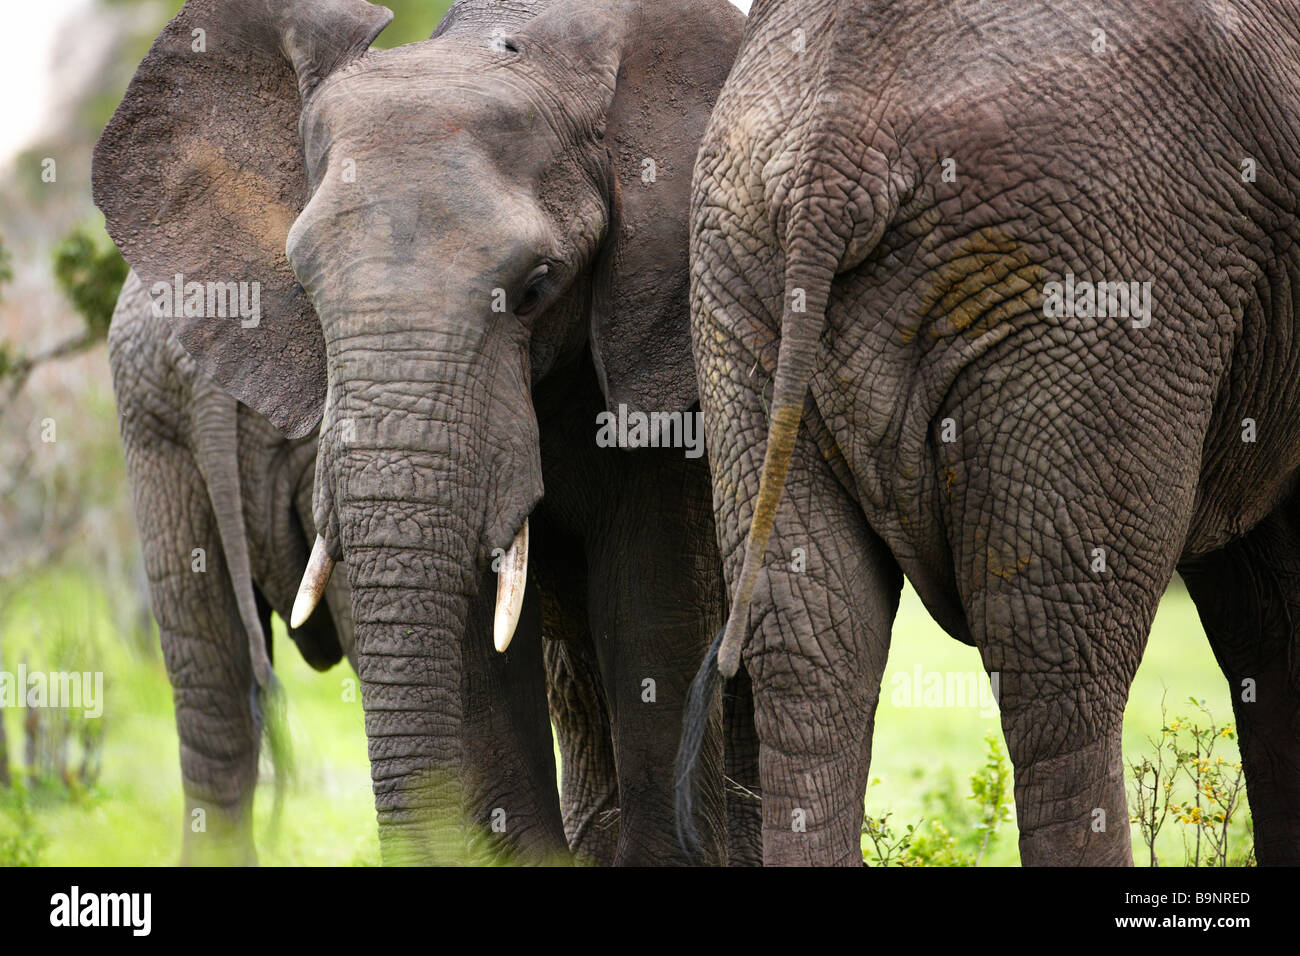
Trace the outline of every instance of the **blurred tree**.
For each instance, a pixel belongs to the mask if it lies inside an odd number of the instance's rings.
[[[12,270],[10,256],[5,246],[3,237],[0,237],[0,300],[4,299],[2,289],[4,284],[12,280],[13,275]]]
[[[56,282],[86,323],[85,334],[93,341],[105,337],[122,286],[128,271],[127,264],[100,224],[78,226],[55,247],[53,255],[53,270]]]
[[[5,383],[5,402],[0,408],[7,407],[35,369],[41,364],[77,354],[97,344],[106,336],[118,295],[128,271],[127,264],[104,230],[101,222],[93,226],[85,224],[76,227],[54,248],[53,271],[57,284],[84,322],[84,329],[42,351],[29,355],[18,352],[6,342],[0,342],[0,383]],[[6,281],[9,270],[5,256],[0,246],[0,282]]]

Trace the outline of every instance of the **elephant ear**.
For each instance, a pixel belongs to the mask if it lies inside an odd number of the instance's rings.
[[[308,434],[319,421],[326,390],[324,341],[315,312],[295,279],[284,252],[287,233],[308,198],[298,128],[302,100],[330,73],[363,53],[392,17],[391,11],[359,0],[189,0],[153,44],[94,150],[93,194],[123,255],[155,296],[155,309],[166,299],[180,342],[204,370],[234,397],[260,412],[291,439]],[[224,296],[171,295],[178,284],[202,283],[202,289],[222,292],[244,282],[245,315],[228,307]]]
[[[635,411],[683,411],[699,400],[690,339],[688,242],[691,183],[696,155],[716,99],[737,52],[746,18],[726,0],[613,0],[601,3],[556,0],[525,28],[526,34],[541,35],[588,75],[606,76],[614,92],[605,119],[604,139],[612,170],[609,231],[595,266],[591,327],[592,351],[602,390],[611,410],[624,403]]]

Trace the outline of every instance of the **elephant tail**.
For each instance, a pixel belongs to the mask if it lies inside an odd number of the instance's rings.
[[[197,459],[207,487],[231,585],[246,638],[254,679],[252,691],[254,715],[264,734],[275,773],[275,804],[277,817],[283,796],[283,785],[292,774],[293,763],[287,727],[287,717],[283,690],[274,673],[255,596],[243,512],[238,463],[237,432],[238,402],[205,376],[199,376],[194,383],[194,429]]]
[[[788,250],[781,333],[766,448],[757,497],[745,547],[743,563],[718,655],[718,666],[723,676],[733,677],[737,671],[744,642],[748,637],[749,607],[762,565],[792,457],[826,319],[825,312],[831,286],[844,245],[828,249],[828,240],[808,226],[800,227],[813,213],[802,206],[792,212],[791,230],[797,238],[792,239]]]
[[[697,789],[695,777],[708,724],[719,685],[718,655],[725,631],[719,631],[694,679],[690,688],[683,717],[681,738],[675,764],[675,808],[676,828],[679,844],[689,855],[700,852],[702,843],[694,818],[694,807]]]

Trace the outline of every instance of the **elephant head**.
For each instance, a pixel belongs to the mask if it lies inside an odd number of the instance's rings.
[[[95,197],[116,240],[163,310],[170,308],[181,344],[220,385],[295,438],[322,423],[313,515],[320,538],[309,576],[319,586],[332,563],[346,557],[384,860],[429,859],[428,832],[417,811],[450,800],[462,749],[461,653],[472,603],[495,554],[510,551],[511,587],[525,574],[527,517],[544,494],[533,389],[589,353],[607,403],[637,409],[684,410],[697,400],[688,328],[687,217],[694,152],[734,52],[741,17],[724,0],[472,0],[455,5],[429,40],[389,50],[367,49],[392,14],[360,0],[189,0],[148,53],[95,152]],[[508,642],[512,607],[507,593],[497,638]],[[223,294],[245,291],[243,310],[221,308]]]

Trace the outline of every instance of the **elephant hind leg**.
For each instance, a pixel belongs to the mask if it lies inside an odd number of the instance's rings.
[[[1256,858],[1261,865],[1300,865],[1300,499],[1293,499],[1246,535],[1213,553],[1187,561],[1179,568],[1196,605],[1214,653],[1230,687],[1254,830]]]
[[[960,469],[969,478],[955,483],[949,500],[950,543],[969,627],[987,671],[996,678],[1003,730],[1015,772],[1015,795],[1022,865],[1132,866],[1131,842],[1121,743],[1123,711],[1159,599],[1173,572],[1193,498],[1194,472],[1182,471],[1186,483],[1166,485],[1155,494],[1145,484],[1171,472],[1145,466],[1142,449],[1166,448],[1151,436],[1133,435],[1134,446],[1108,448],[1105,468],[1099,451],[1081,449],[1028,417],[989,425],[1015,457],[992,444],[987,456]],[[1093,436],[1104,431],[1092,422],[1083,422]]]
[[[786,489],[775,519],[767,560],[754,595],[751,616],[752,635],[743,648],[742,665],[751,680],[761,788],[763,865],[862,866],[861,833],[876,708],[902,585],[902,572],[882,540],[874,533],[806,430],[798,438]],[[729,581],[739,572],[739,549],[730,549]]]
[[[963,540],[980,544],[955,549],[971,633],[997,690],[1002,726],[1015,776],[1015,799],[1022,866],[1132,866],[1132,852],[1121,743],[1123,710],[1164,582],[1145,573],[1147,559],[1098,519],[1067,514],[1067,506],[1051,491],[1009,481],[1004,491],[983,499],[979,531],[967,530]],[[1012,502],[1005,520],[990,517]],[[1037,533],[1027,538],[1024,526],[1035,525]]]

